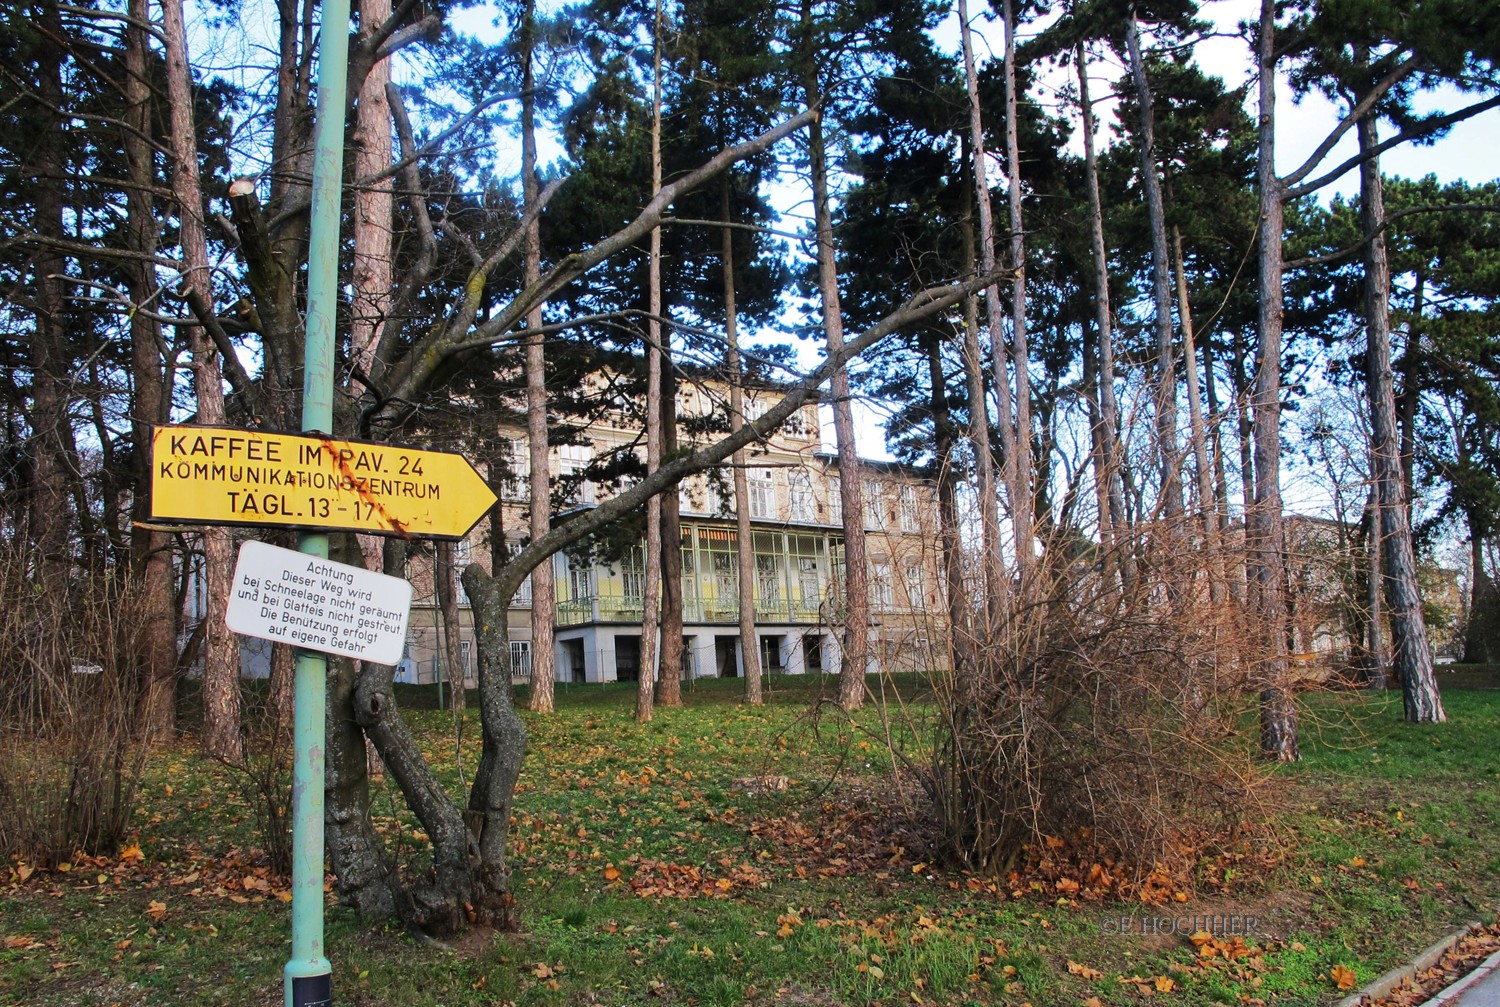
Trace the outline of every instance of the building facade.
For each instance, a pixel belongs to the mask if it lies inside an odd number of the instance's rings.
[[[837,673],[842,663],[844,536],[837,457],[823,448],[816,406],[808,405],[793,415],[780,430],[746,451],[747,506],[751,522],[755,611],[762,668],[767,674]],[[854,476],[863,483],[871,623],[870,671],[926,671],[947,654],[936,550],[938,538],[935,484],[922,473],[889,463],[863,461]],[[554,655],[557,678],[563,682],[605,682],[640,678],[645,565],[640,544],[604,550],[583,544],[552,557],[555,591]],[[739,552],[730,467],[690,477],[680,487],[684,677],[732,677],[744,674],[739,631]],[[551,448],[554,524],[600,504],[612,490],[587,479],[596,461],[644,450],[639,420],[625,404],[588,428],[581,442]],[[398,681],[455,680],[454,670],[441,668],[438,613],[432,599],[430,568],[418,561],[410,572],[418,596]],[[492,481],[499,492],[498,530],[512,546],[526,540],[532,494],[526,473],[527,446],[523,430],[501,430],[504,473]],[[724,407],[728,389],[710,379],[680,387],[677,402],[682,438]],[[529,676],[532,643],[530,579],[512,602],[510,629],[513,664],[518,682]],[[471,560],[487,566],[495,522],[485,522],[457,550],[460,567]],[[465,603],[459,617],[465,678],[474,682],[472,627]],[[746,414],[753,421],[780,395],[774,387],[746,391]]]

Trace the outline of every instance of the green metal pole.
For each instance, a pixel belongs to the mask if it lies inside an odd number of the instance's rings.
[[[347,91],[349,0],[326,0],[322,6],[309,248],[309,269],[302,430],[333,434],[334,356],[343,145]],[[297,656],[294,683],[293,853],[291,958],[284,969],[285,1007],[326,1007],[332,1003],[332,968],[324,952],[324,855],[326,655],[304,651]],[[299,551],[326,560],[330,546],[327,533],[303,533],[299,538]]]

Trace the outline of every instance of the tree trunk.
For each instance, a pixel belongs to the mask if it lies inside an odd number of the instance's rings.
[[[166,61],[167,99],[170,115],[168,140],[171,151],[173,188],[179,202],[180,239],[184,266],[183,287],[211,311],[214,303],[207,249],[186,33],[182,0],[161,0]],[[203,670],[203,747],[208,754],[235,763],[243,758],[241,730],[240,659],[238,638],[224,627],[234,564],[233,540],[227,528],[207,528],[202,534],[205,555],[206,611],[207,626]],[[227,420],[217,348],[201,326],[191,325],[186,333],[192,349],[198,424],[221,425]],[[151,728],[158,732],[171,728],[170,714],[153,710]]]
[[[864,680],[869,660],[869,599],[861,472],[856,450],[847,366],[841,364],[832,371],[830,386],[840,478],[839,486],[845,542],[845,619],[838,702],[849,712],[863,706],[865,694]],[[820,116],[809,125],[810,175],[814,214],[819,296],[827,350],[831,357],[841,352],[843,345],[843,323],[830,206],[825,140]],[[821,108],[823,96],[816,60],[811,0],[802,0],[801,23],[804,32],[802,70],[806,104],[811,109]]]
[[[30,440],[26,448],[32,475],[27,489],[25,538],[36,557],[39,577],[64,579],[72,573],[73,509],[66,462],[73,439],[69,412],[65,256],[44,242],[32,254],[32,310],[36,330],[29,342],[31,371]],[[33,180],[34,208],[32,230],[42,238],[65,238],[63,184],[69,170],[64,143],[62,67],[64,56],[54,43],[65,35],[54,5],[43,8],[38,43],[38,96],[47,110],[47,120],[32,142],[29,161],[17,176]]]
[[[352,202],[353,231],[350,320],[350,359],[355,371],[352,379],[360,384],[380,378],[375,367],[392,302],[393,273],[392,258],[394,194],[390,178],[356,187]],[[392,166],[392,119],[385,86],[390,80],[390,62],[383,59],[374,64],[359,89],[351,140],[354,179],[362,179],[378,175]],[[360,37],[369,39],[391,15],[391,0],[359,0]]]
[[[682,704],[681,685],[683,674],[683,596],[682,539],[679,497],[674,491],[661,495],[662,555],[662,578],[660,668],[657,684],[656,701],[658,706],[679,708]],[[665,457],[673,457],[677,450],[676,381],[672,370],[670,343],[662,345],[661,364],[663,448]]]
[[[753,532],[751,522],[745,450],[734,454],[732,476],[737,530],[738,618],[746,702],[753,706],[762,704],[762,676],[755,608],[755,560]],[[740,431],[745,423],[743,378],[738,344],[735,269],[729,193],[729,177],[727,173],[721,179],[721,214],[726,226],[721,231],[721,264],[726,328],[726,366],[729,382],[729,419],[731,434]]]
[[[1360,166],[1362,225],[1372,235],[1365,248],[1365,280],[1367,351],[1366,368],[1371,427],[1371,476],[1378,494],[1385,584],[1392,631],[1393,669],[1401,681],[1406,720],[1414,722],[1443,722],[1446,716],[1435,679],[1417,579],[1415,552],[1401,469],[1391,360],[1388,306],[1390,278],[1384,231],[1383,185],[1374,148],[1378,144],[1377,127],[1373,114],[1359,120],[1357,128],[1361,153],[1369,155]]]
[[[168,422],[170,397],[160,352],[161,328],[148,311],[134,310],[130,316],[132,404],[133,467],[137,490],[133,498],[131,537],[133,574],[139,579],[139,608],[144,625],[142,647],[146,695],[154,695],[156,703],[170,702],[175,689],[177,666],[176,628],[173,599],[173,565],[172,538],[168,533],[148,528],[150,513],[150,452],[142,448],[150,443],[154,426]],[[152,105],[148,74],[149,44],[144,26],[150,21],[149,0],[130,0],[128,11],[132,20],[126,27],[126,122],[131,128],[122,135],[131,185],[127,191],[127,230],[131,249],[144,255],[156,253],[159,225],[153,212],[154,156],[147,139],[152,133]],[[126,266],[126,279],[133,305],[139,308],[155,296],[158,283],[153,267],[142,259]]]
[[[1182,494],[1178,442],[1176,354],[1171,313],[1170,270],[1163,198],[1156,155],[1153,99],[1143,61],[1134,4],[1131,4],[1126,15],[1125,32],[1131,72],[1140,109],[1140,167],[1151,239],[1153,319],[1156,341],[1157,386],[1155,399],[1156,425],[1156,446],[1161,480],[1158,507],[1167,524],[1167,536],[1173,540],[1181,534]]]
[[[1213,474],[1210,460],[1200,392],[1193,320],[1188,292],[1181,230],[1174,225],[1172,229],[1177,268],[1176,273],[1179,315],[1183,338],[1183,358],[1189,409],[1190,440],[1194,454],[1199,513],[1202,532],[1209,555],[1210,599],[1216,606],[1224,600],[1226,585],[1226,578]]]
[[[1279,761],[1299,760],[1297,711],[1291,691],[1287,650],[1288,613],[1285,594],[1286,577],[1284,527],[1280,489],[1280,414],[1283,295],[1282,283],[1284,199],[1282,182],[1275,172],[1274,145],[1276,0],[1262,0],[1258,46],[1259,108],[1258,194],[1260,203],[1258,320],[1259,338],[1253,395],[1254,499],[1245,517],[1251,602],[1260,624],[1263,645],[1260,702],[1260,747],[1263,758]]]
[[[964,578],[964,556],[961,542],[956,483],[952,454],[957,435],[948,406],[946,383],[939,343],[934,337],[924,340],[928,370],[936,456],[940,559],[944,580],[947,615],[949,670],[958,681],[973,667],[967,655],[973,637],[968,596]],[[965,298],[966,332],[977,331],[977,307],[974,298]]]
[[[1381,556],[1382,551],[1379,497],[1377,488],[1372,485],[1363,517],[1365,534],[1366,650],[1366,675],[1371,689],[1384,690],[1388,686],[1389,664],[1384,637],[1385,618],[1382,601],[1383,578]]]
[[[1484,550],[1487,530],[1480,509],[1471,506],[1467,513],[1470,547],[1471,574],[1469,608],[1467,615],[1463,659],[1466,663],[1485,664],[1500,661],[1500,595],[1494,578],[1486,568]]]
[[[975,458],[981,521],[981,567],[984,577],[984,597],[991,624],[998,628],[1009,587],[1003,564],[998,493],[983,376],[983,365],[978,336],[977,317],[970,317],[973,298],[966,300],[962,350],[969,395],[969,435]],[[962,143],[968,152],[964,174],[973,187],[979,225],[979,268],[984,276],[993,275],[996,269],[995,240],[976,68],[966,0],[957,0],[969,114],[969,130]],[[990,341],[996,353],[1004,354],[1003,323],[999,287],[997,282],[987,287],[986,302]],[[966,268],[972,273],[974,238],[968,201],[963,214]],[[996,392],[1006,407],[1001,413],[1002,440],[1009,425],[1009,383],[997,386]]]
[[[1016,74],[1016,20],[1014,0],[1003,0],[1007,168],[1007,189],[1010,235],[1012,358],[1015,374],[1015,428],[1006,454],[1011,469],[1012,515],[1018,576],[1023,590],[1029,592],[1036,561],[1032,480],[1031,414],[1025,266],[1025,245],[1022,209],[1022,177],[1018,135],[1019,99]],[[1004,398],[1010,382],[1002,380],[1002,358],[998,353],[995,358],[997,394]]]
[[[640,665],[635,713],[637,722],[650,722],[654,714],[655,675],[657,666],[661,567],[661,498],[659,494],[647,501],[643,566],[644,570],[643,610],[641,625]],[[646,363],[648,382],[646,410],[647,476],[653,474],[662,464],[661,312],[661,233],[659,224],[651,229],[648,268],[648,310]],[[661,192],[662,160],[661,154],[663,13],[661,0],[657,0],[654,19],[653,74],[653,114],[651,138],[651,198]]]
[[[550,461],[544,337],[539,331],[543,323],[541,303],[526,314],[525,363],[528,445],[529,529],[532,540],[540,539],[550,530]],[[533,712],[550,713],[554,707],[555,655],[554,651],[555,597],[552,563],[540,563],[531,573],[531,668],[528,706]],[[530,207],[538,198],[540,187],[536,172],[534,66],[537,38],[534,1],[527,3],[523,21],[522,172],[524,202]],[[524,252],[524,281],[529,286],[539,282],[541,275],[540,219],[534,219],[528,224]]]
[[[1108,565],[1118,560],[1122,587],[1128,590],[1134,578],[1134,560],[1126,523],[1122,471],[1123,451],[1118,432],[1118,408],[1115,393],[1112,314],[1110,303],[1108,267],[1094,140],[1094,122],[1084,47],[1081,42],[1075,45],[1075,61],[1078,78],[1089,214],[1097,336],[1097,366],[1096,385],[1091,385],[1091,398],[1097,399],[1099,413],[1094,433],[1095,467],[1101,537]]]
[[[457,598],[457,581],[455,569],[455,550],[452,542],[439,541],[434,543],[433,556],[434,587],[441,624],[440,646],[443,657],[444,675],[450,686],[449,707],[456,714],[461,714],[465,706],[466,675],[461,656],[461,644],[462,628]]]

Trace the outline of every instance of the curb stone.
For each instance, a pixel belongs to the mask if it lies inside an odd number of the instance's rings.
[[[1500,951],[1486,959],[1474,969],[1422,1005],[1422,1007],[1446,1007],[1457,1004],[1469,987],[1483,981],[1500,966]]]
[[[1409,964],[1392,969],[1358,991],[1338,1002],[1334,1007],[1359,1007],[1389,994],[1397,985],[1434,965],[1472,929],[1483,925],[1474,919],[1430,946]]]

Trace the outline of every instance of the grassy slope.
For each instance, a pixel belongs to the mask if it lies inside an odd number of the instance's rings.
[[[1198,892],[1161,908],[1082,899],[1046,881],[981,879],[936,865],[893,801],[879,718],[871,711],[854,730],[833,715],[807,716],[820,684],[782,680],[770,706],[757,711],[734,705],[737,683],[698,683],[687,705],[640,729],[628,717],[633,686],[574,688],[555,718],[527,718],[532,747],[518,796],[512,848],[525,933],[479,937],[458,948],[435,947],[394,929],[366,926],[331,905],[327,933],[338,1003],[367,1005],[861,1003],[1035,1004],[1130,1003],[1150,998],[1169,1003],[1327,1004],[1339,995],[1330,969],[1342,964],[1364,982],[1463,920],[1493,915],[1500,892],[1500,835],[1494,827],[1500,760],[1500,692],[1448,691],[1449,725],[1403,726],[1397,697],[1322,696],[1305,704],[1303,763],[1276,772],[1276,829],[1245,844],[1242,857],[1203,861]],[[140,854],[19,877],[11,867],[0,950],[0,1001],[39,1004],[278,1004],[289,914],[279,884],[260,869],[249,788],[183,747],[159,753],[149,768],[138,816]],[[1109,933],[1120,914],[1248,914],[1259,932],[1232,962],[1209,964],[1182,938]],[[439,770],[455,789],[461,783],[448,714],[418,710],[412,715]],[[388,782],[376,794],[378,825],[418,864],[422,846]],[[749,795],[732,783],[753,776],[788,777],[785,794]],[[476,757],[478,726],[470,717],[461,744],[464,762]]]

